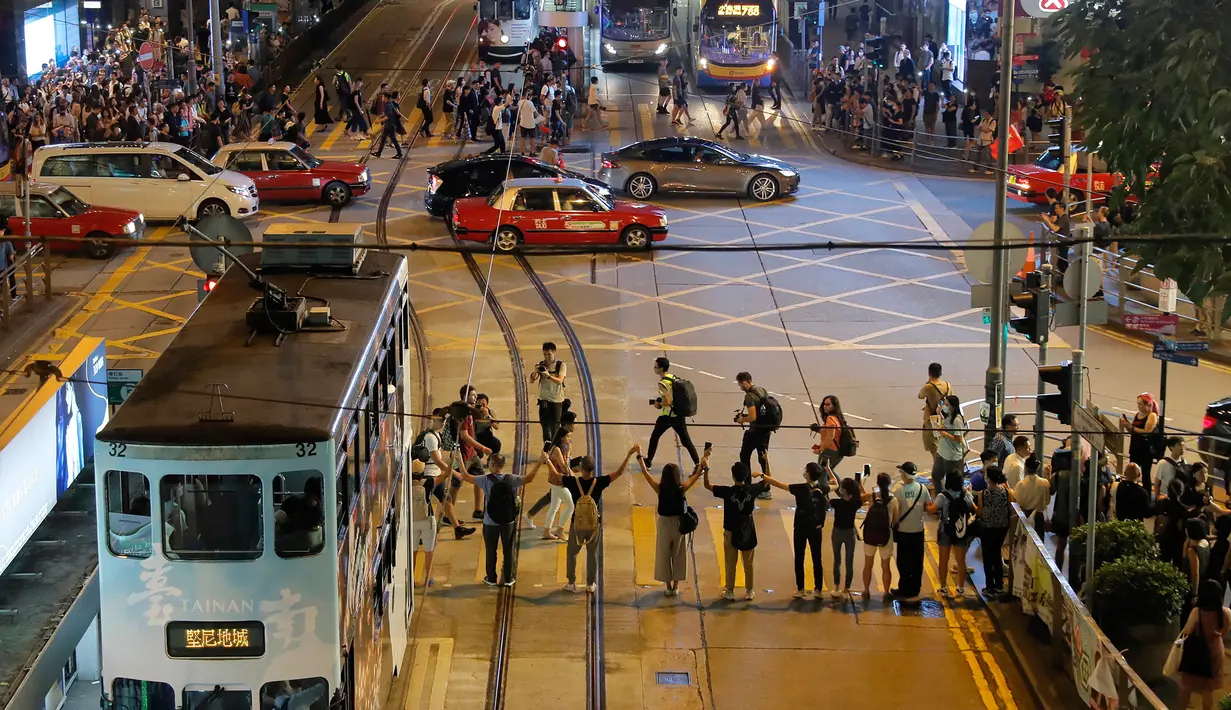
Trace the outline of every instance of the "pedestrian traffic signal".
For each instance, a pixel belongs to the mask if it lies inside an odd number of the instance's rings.
[[[882,36],[864,40],[865,52],[868,64],[875,67],[884,67],[886,60],[886,38]]]
[[[1031,343],[1042,344],[1047,342],[1050,322],[1050,291],[1042,288],[1042,277],[1037,271],[1026,275],[1024,292],[1010,297],[1013,306],[1023,309],[1025,313],[1022,317],[1010,319],[1010,324],[1014,331],[1026,336]]]
[[[561,37],[557,39],[556,46],[562,51],[567,49],[568,45],[568,41],[566,37]]]
[[[1066,117],[1062,116],[1048,121],[1048,126],[1049,134],[1048,139],[1051,146],[1060,150],[1061,156],[1061,164],[1067,164],[1069,156],[1071,152],[1071,142]]]
[[[1038,395],[1038,400],[1041,411],[1057,415],[1061,423],[1066,425],[1071,424],[1073,401],[1073,382],[1074,369],[1072,361],[1066,361],[1057,365],[1046,365],[1038,367],[1038,376],[1041,383],[1054,385],[1059,389],[1059,393],[1046,393]]]
[[[203,301],[215,288],[218,282],[218,277],[212,277],[204,279],[198,279],[198,302]]]

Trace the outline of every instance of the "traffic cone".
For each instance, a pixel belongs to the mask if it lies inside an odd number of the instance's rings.
[[[1028,239],[1029,247],[1022,267],[1016,276],[1024,278],[1026,274],[1030,273],[1036,270],[1036,258],[1033,244],[1034,242],[1034,233],[1030,231]]]

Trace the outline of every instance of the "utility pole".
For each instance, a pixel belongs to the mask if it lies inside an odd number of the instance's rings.
[[[209,0],[209,20],[211,31],[211,61],[215,84],[217,100],[220,106],[226,102],[224,73],[225,65],[225,56],[223,52],[219,5],[220,0]]]
[[[1034,455],[1041,461],[1043,460],[1045,439],[1044,428],[1045,415],[1042,406],[1042,398],[1036,398],[1035,405],[1035,428]],[[1051,304],[1051,292],[1052,266],[1045,262],[1040,269],[1041,275],[1040,304],[1050,310]],[[1038,356],[1037,365],[1041,367],[1047,365],[1048,351],[1048,340],[1042,340],[1038,347]],[[1045,393],[1045,383],[1041,378],[1037,378],[1038,384],[1037,394],[1041,396]]]
[[[1088,492],[1087,529],[1086,541],[1085,580],[1083,601],[1089,612],[1093,615],[1095,560],[1095,545],[1096,525],[1093,521],[1097,521],[1097,491],[1099,483],[1099,463],[1100,453],[1097,447],[1091,445],[1090,476]]]
[[[1003,414],[1007,294],[1007,251],[1005,247],[1006,204],[1007,196],[1008,142],[1011,104],[1014,0],[1004,0],[1001,11],[1000,83],[997,111],[997,170],[993,242],[994,248],[992,290],[992,317],[988,366],[985,378],[985,399],[989,412],[989,418],[985,425],[985,441],[990,442]]]
[[[1081,435],[1078,417],[1074,416],[1071,419],[1070,444],[1071,471],[1070,492],[1070,526],[1075,528],[1079,519],[1080,504],[1081,460]],[[1073,397],[1072,408],[1077,409],[1085,400],[1083,388],[1084,358],[1084,351],[1075,348],[1072,352],[1072,389]],[[1076,579],[1076,571],[1071,568],[1070,573],[1070,579]],[[1088,548],[1088,554],[1092,555],[1092,548]]]
[[[186,93],[190,95],[196,91],[197,85],[197,66],[195,58],[195,48],[196,40],[194,35],[193,26],[195,22],[195,17],[193,0],[185,0],[186,4],[186,12],[188,20],[187,24],[188,26],[184,28],[188,42],[188,52],[187,63],[188,85]],[[212,6],[217,0],[208,0]]]

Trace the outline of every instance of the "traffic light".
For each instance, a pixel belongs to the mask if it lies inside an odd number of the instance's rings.
[[[211,277],[198,280],[198,301],[199,303],[205,299],[215,288],[218,282],[219,277]]]
[[[1071,136],[1065,115],[1048,121],[1048,126],[1049,134],[1048,139],[1051,146],[1059,149],[1061,154],[1061,165],[1067,164],[1071,151]]]
[[[882,67],[886,66],[886,38],[883,36],[865,40],[865,52],[867,60],[870,66],[878,67]]]
[[[1047,342],[1050,322],[1050,291],[1042,288],[1042,279],[1038,271],[1027,274],[1024,292],[1011,297],[1012,305],[1025,310],[1024,317],[1010,319],[1010,324],[1014,331],[1026,336],[1031,343],[1042,344]]]
[[[562,36],[557,39],[556,44],[559,50],[563,51],[568,48],[568,39]]]
[[[1054,385],[1059,389],[1059,393],[1048,393],[1037,395],[1040,408],[1043,412],[1055,414],[1061,423],[1066,425],[1071,424],[1073,401],[1073,381],[1074,369],[1072,361],[1066,361],[1057,365],[1046,365],[1037,367],[1039,380],[1043,383]]]

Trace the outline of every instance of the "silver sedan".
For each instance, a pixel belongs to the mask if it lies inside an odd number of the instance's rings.
[[[602,155],[602,168],[598,177],[614,189],[624,191],[635,199],[646,200],[661,192],[728,194],[746,195],[758,201],[769,201],[799,189],[799,172],[785,162],[768,156],[741,153],[719,143],[694,137],[672,137],[635,143]]]

